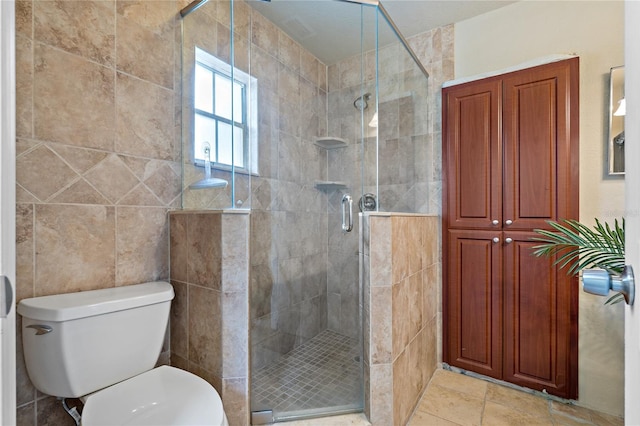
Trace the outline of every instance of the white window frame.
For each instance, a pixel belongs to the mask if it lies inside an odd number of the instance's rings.
[[[244,167],[235,167],[235,172],[258,175],[258,140],[257,79],[219,59],[202,49],[196,46],[195,51],[196,64],[200,63],[244,86],[245,107],[245,127],[246,131],[243,138],[244,162]],[[195,140],[192,140],[191,153],[191,159],[194,165],[204,167],[204,161],[195,158]],[[233,166],[224,164],[212,162],[211,165],[212,169],[227,171],[231,171]],[[195,139],[195,117],[197,113],[195,106],[195,96],[193,96],[192,106],[193,110],[192,119],[192,139]],[[193,79],[194,83],[193,89],[195,95],[195,75]],[[212,146],[212,150],[217,148]]]

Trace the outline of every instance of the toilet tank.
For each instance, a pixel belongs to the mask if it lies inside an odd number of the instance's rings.
[[[151,369],[155,366],[163,344],[171,303],[175,293],[168,282],[150,282],[136,285],[24,299],[18,304],[17,311],[22,317],[22,330],[23,350],[28,374],[35,387],[42,392],[59,397],[80,397],[124,380]]]

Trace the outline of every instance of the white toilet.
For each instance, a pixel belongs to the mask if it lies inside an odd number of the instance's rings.
[[[167,282],[151,282],[137,285],[25,299],[18,304],[17,311],[23,317],[22,326],[24,355],[29,376],[36,388],[44,393],[63,398],[80,398],[84,403],[81,421],[83,426],[104,425],[228,425],[220,397],[214,388],[203,379],[183,370],[167,366],[154,368],[162,347],[174,290]]]

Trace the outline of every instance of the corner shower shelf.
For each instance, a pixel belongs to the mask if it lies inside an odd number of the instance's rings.
[[[328,149],[344,148],[348,145],[347,140],[341,138],[333,137],[322,137],[316,139],[314,143],[316,145],[323,148]]]
[[[316,181],[315,183],[315,187],[320,190],[328,190],[343,189],[347,188],[347,186],[345,182],[335,181]]]

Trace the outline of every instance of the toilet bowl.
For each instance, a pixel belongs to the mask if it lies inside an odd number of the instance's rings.
[[[22,326],[24,354],[28,374],[35,387],[41,392],[61,398],[80,398],[84,404],[81,420],[83,426],[114,425],[181,425],[228,426],[221,399],[215,389],[203,379],[186,371],[167,366],[154,367],[161,351],[169,315],[170,304],[174,294],[172,286],[165,282],[152,282],[137,285],[25,299],[18,304],[17,311],[23,317]]]
[[[83,398],[82,426],[93,426],[131,425],[142,426],[179,425],[228,425],[226,417],[222,408],[222,402],[216,391],[204,380],[194,375],[173,367],[161,366]]]

